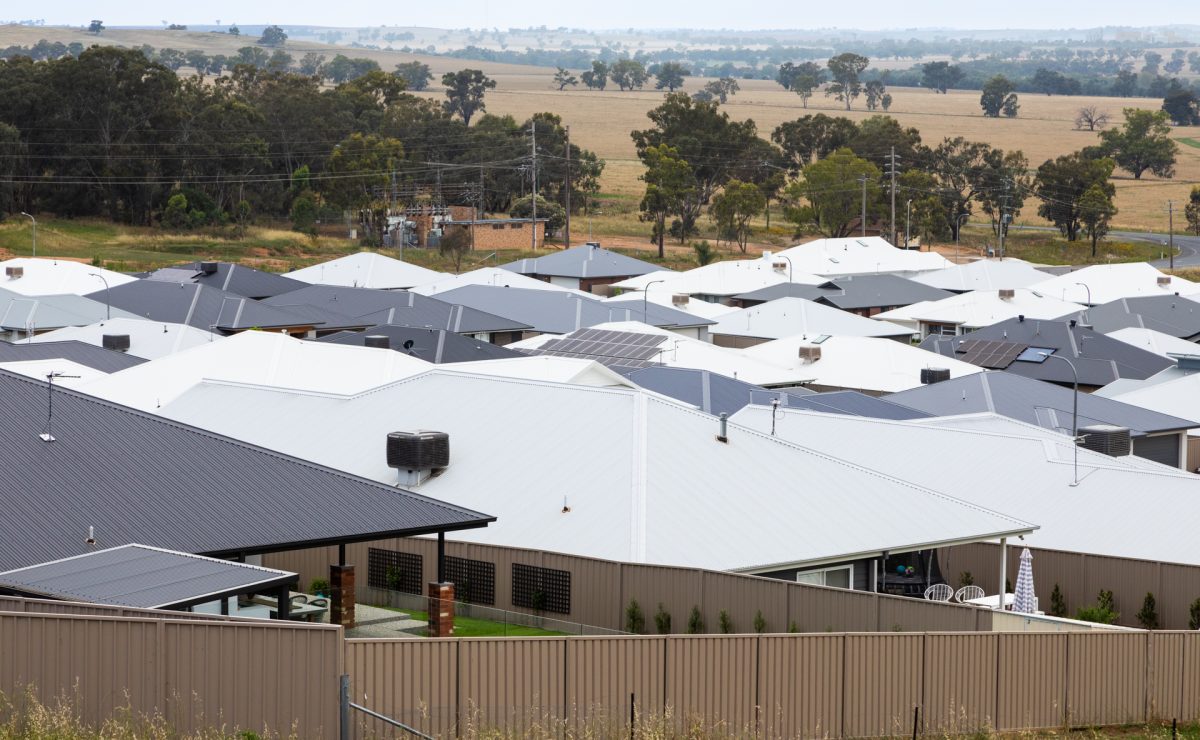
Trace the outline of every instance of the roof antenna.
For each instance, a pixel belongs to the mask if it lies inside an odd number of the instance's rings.
[[[57,440],[52,434],[53,393],[54,383],[54,378],[78,378],[81,376],[65,375],[56,371],[47,374],[48,390],[48,411],[47,422],[42,433],[38,437],[45,442],[53,442]]]
[[[772,412],[771,437],[776,435],[776,421],[778,417],[778,411],[780,403],[779,399],[777,398],[771,400]]]

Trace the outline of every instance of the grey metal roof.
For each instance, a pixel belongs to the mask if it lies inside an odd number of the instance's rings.
[[[141,608],[164,608],[185,606],[240,593],[246,593],[295,582],[298,575],[289,572],[135,544],[128,544],[0,573],[0,590],[9,590],[32,596],[42,596],[56,599]]]
[[[196,283],[183,283],[141,279],[111,288],[110,292],[102,290],[87,297],[104,302],[106,294],[112,305],[130,312],[124,316],[165,322],[185,324],[205,330],[238,331],[253,328],[286,328],[312,326],[311,319],[236,294]]]
[[[566,277],[586,279],[595,278],[626,278],[663,270],[660,266],[596,246],[585,245],[551,253],[541,257],[518,260],[500,266],[504,269],[530,276]]]
[[[248,298],[261,299],[306,287],[306,283],[277,274],[230,262],[216,262],[216,272],[209,274],[202,271],[202,262],[196,261],[161,269],[147,274],[146,279],[174,282],[189,282],[205,285]]]
[[[134,316],[116,307],[110,309],[106,307],[102,294],[95,299],[69,294],[30,296],[0,288],[0,329],[11,331],[29,331],[39,332],[71,326],[83,326],[103,320],[110,314],[114,317],[130,318]]]
[[[263,300],[268,305],[302,313],[314,319],[323,318],[322,328],[358,329],[385,324],[445,329],[460,334],[520,331],[530,327],[512,318],[467,306],[459,306],[441,294],[435,298],[403,290],[387,290],[321,285],[308,285],[303,288]]]
[[[1064,433],[1071,434],[1074,393],[1069,388],[1001,371],[990,371],[960,377],[888,395],[889,400],[939,416],[957,415],[981,412],[990,412]],[[1091,394],[1081,393],[1079,397],[1079,425],[1108,424],[1129,428],[1134,436],[1200,427],[1200,421],[1191,421]]]
[[[440,299],[507,317],[531,326],[536,331],[553,334],[566,334],[580,328],[616,321],[637,321],[664,328],[698,327],[713,324],[713,321],[648,301],[643,314],[643,302],[633,301],[616,305],[585,297],[573,292],[531,289],[483,285],[468,285],[438,294]]]
[[[0,370],[0,466],[9,482],[0,498],[0,568],[10,569],[84,553],[89,526],[101,548],[134,542],[185,552],[213,555],[275,551],[332,543],[483,526],[493,518],[391,486],[384,485],[62,388],[53,390],[53,443],[38,437],[47,427],[47,383]],[[384,438],[378,439],[378,455],[385,456]]]
[[[1193,340],[1200,336],[1200,302],[1176,295],[1125,297],[1062,317],[1062,319],[1075,319],[1079,322],[1092,326],[1097,332],[1106,333],[1125,328],[1141,328],[1152,329],[1174,337]]]
[[[57,359],[67,360],[106,373],[116,372],[143,363],[145,359],[125,353],[111,350],[84,342],[73,340],[54,342],[11,343],[0,341],[0,363]]]
[[[639,386],[690,404],[707,413],[718,415],[725,413],[731,415],[747,405],[754,404],[769,404],[772,399],[785,399],[787,405],[794,405],[804,397],[817,394],[804,388],[775,391],[709,371],[690,368],[659,366],[641,368],[612,367]]]
[[[892,400],[871,396],[855,391],[835,391],[804,396],[798,399],[788,398],[783,405],[792,408],[799,408],[830,413],[870,418],[902,421],[920,418],[928,418],[931,414],[901,404]]]
[[[788,282],[762,288],[734,297],[749,304],[761,303],[785,297],[796,297],[814,301],[845,310],[852,310],[879,307],[901,307],[924,301],[935,301],[950,297],[952,293],[932,287],[896,275],[863,275],[859,276],[834,278],[818,285],[805,285]]]
[[[381,325],[355,332],[340,332],[320,338],[319,341],[359,346],[365,345],[365,337],[373,335],[388,337],[391,349],[437,364],[518,357],[524,356],[522,353],[494,344],[444,330],[392,325]]]
[[[974,340],[1006,341],[1039,348],[1054,349],[1054,355],[1064,357],[1075,364],[1081,385],[1102,386],[1121,378],[1144,379],[1174,364],[1171,360],[1078,325],[1073,327],[1066,321],[1052,321],[1014,318],[955,337],[930,336],[920,344],[921,348],[959,359],[965,356],[955,352],[962,342]],[[1071,369],[1065,362],[1047,359],[1043,362],[1014,361],[1003,369],[1010,373],[1060,384],[1071,384],[1073,380]]]

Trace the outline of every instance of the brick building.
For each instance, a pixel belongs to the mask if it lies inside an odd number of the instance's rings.
[[[470,232],[472,247],[477,250],[526,249],[531,247],[540,248],[544,247],[545,230],[547,219],[536,219],[536,242],[531,242],[530,228],[534,220],[526,218],[477,219],[446,221],[442,225],[448,235],[454,229],[466,229]]]

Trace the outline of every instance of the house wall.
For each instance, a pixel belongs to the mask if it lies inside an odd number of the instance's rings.
[[[712,343],[717,346],[738,349],[752,347],[772,340],[768,338],[752,337],[734,335],[729,335],[714,333],[710,333]]]
[[[478,250],[494,250],[529,249],[531,245],[530,224],[526,222],[511,223],[499,220],[496,224],[480,223],[472,224],[467,227],[471,230],[473,237],[473,249]],[[538,222],[535,248],[539,249],[544,247],[545,237],[545,222]]]
[[[1184,448],[1184,440],[1185,434],[1179,433],[1168,434],[1148,435],[1132,440],[1132,453],[1139,457],[1151,460],[1174,467],[1184,467],[1186,461],[1181,454]]]

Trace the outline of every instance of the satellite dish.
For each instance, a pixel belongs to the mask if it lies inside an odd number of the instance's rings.
[[[408,350],[412,349],[414,345],[414,341],[410,339],[403,342],[403,349]]]

